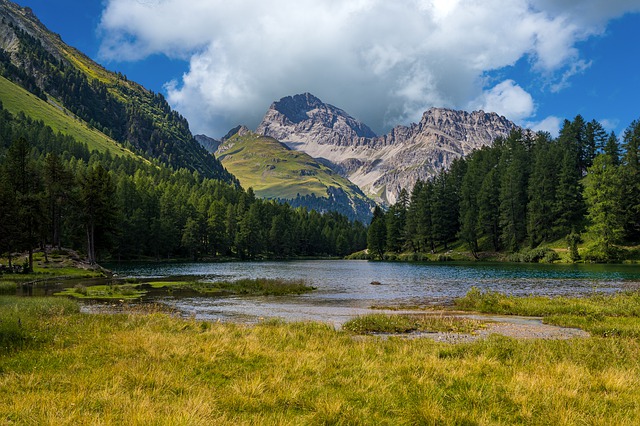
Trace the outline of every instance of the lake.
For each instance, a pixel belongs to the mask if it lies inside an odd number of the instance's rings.
[[[201,281],[232,280],[246,278],[268,278],[303,279],[318,289],[313,292],[297,296],[273,297],[187,297],[157,296],[153,301],[161,302],[197,319],[247,322],[251,323],[270,318],[281,318],[287,320],[314,320],[338,325],[352,317],[370,312],[370,306],[427,305],[450,304],[455,297],[463,296],[472,287],[515,295],[587,295],[596,292],[608,293],[640,287],[640,265],[568,265],[485,263],[397,263],[337,260],[279,261],[212,263],[142,263],[105,265],[121,277],[143,277],[196,276]],[[371,285],[375,280],[381,285]]]

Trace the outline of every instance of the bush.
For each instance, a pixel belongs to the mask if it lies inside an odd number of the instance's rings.
[[[552,263],[560,259],[558,253],[551,249],[547,247],[539,247],[532,249],[527,249],[523,250],[518,253],[515,253],[510,256],[510,260],[515,262],[534,263]]]
[[[583,256],[585,261],[589,262],[598,263],[607,263],[618,262],[624,258],[624,250],[614,246],[605,247],[603,244],[593,243],[588,245],[585,251]]]

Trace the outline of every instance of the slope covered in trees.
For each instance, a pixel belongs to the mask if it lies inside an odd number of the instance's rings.
[[[44,246],[65,247],[85,250],[91,261],[108,258],[115,259],[192,257],[233,257],[244,258],[343,255],[366,247],[366,230],[363,225],[338,214],[320,214],[256,198],[251,190],[246,191],[234,185],[183,168],[176,171],[166,167],[150,164],[131,157],[114,156],[107,152],[92,151],[72,138],[53,131],[42,123],[20,114],[15,116],[0,107],[0,253],[29,252]]]
[[[577,243],[584,240],[586,248],[581,255],[588,261],[605,261],[618,260],[624,257],[622,245],[640,245],[640,167],[639,162],[640,120],[631,124],[620,142],[615,134],[607,134],[597,121],[586,122],[580,115],[573,120],[565,122],[558,138],[554,139],[545,133],[532,134],[514,130],[506,139],[497,139],[491,147],[485,147],[454,163],[450,169],[425,182],[418,183],[410,194],[404,193],[388,212],[377,211],[368,230],[368,246],[371,253],[380,257],[385,253],[447,251],[452,243],[459,241],[476,257],[483,251],[529,252],[527,260],[534,260],[545,255],[552,261],[556,255],[549,250],[532,250],[543,244],[565,239],[573,261],[578,259]]]
[[[22,8],[7,0],[0,0],[0,34],[0,74],[31,92],[39,98],[60,104],[91,127],[100,131],[125,147],[148,158],[176,169],[183,168],[198,172],[204,177],[220,179],[231,182],[233,178],[216,159],[197,143],[190,131],[186,119],[172,109],[161,94],[156,94],[129,80],[124,75],[108,71],[78,51],[64,44],[59,36],[50,32],[27,8]]]

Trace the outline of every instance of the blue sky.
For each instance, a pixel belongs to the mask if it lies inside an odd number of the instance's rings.
[[[620,133],[634,120],[640,118],[640,1],[636,0],[509,0],[401,0],[392,3],[381,0],[355,0],[348,2],[333,0],[275,0],[271,2],[252,0],[124,0],[84,1],[18,0],[19,5],[31,7],[45,25],[62,36],[63,40],[112,70],[120,71],[153,91],[163,93],[175,109],[189,119],[193,132],[219,137],[239,123],[255,128],[271,102],[285,96],[307,91],[343,109],[381,134],[394,125],[419,121],[422,112],[432,106],[495,111],[522,125],[555,132],[563,119],[578,115],[601,121],[606,128]]]

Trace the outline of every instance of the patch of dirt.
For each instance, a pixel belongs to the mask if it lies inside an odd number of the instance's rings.
[[[542,318],[534,317],[506,316],[475,314],[455,314],[454,317],[478,320],[484,322],[484,327],[471,333],[433,332],[423,332],[403,334],[379,334],[378,337],[399,337],[411,339],[418,338],[428,338],[438,342],[455,343],[467,343],[486,338],[493,334],[519,339],[534,339],[561,340],[590,337],[589,333],[581,329],[561,327],[542,323]]]

